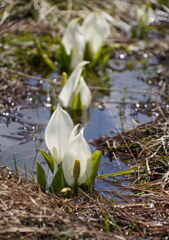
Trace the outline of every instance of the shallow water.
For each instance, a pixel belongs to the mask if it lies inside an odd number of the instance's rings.
[[[145,114],[139,111],[140,101],[147,108],[146,102],[151,101],[156,101],[161,102],[161,98],[158,96],[151,93],[146,93],[147,90],[155,91],[155,88],[139,80],[140,76],[148,77],[152,76],[154,69],[154,65],[150,65],[146,70],[139,66],[135,67],[134,70],[112,71],[109,70],[109,79],[112,88],[116,89],[115,91],[111,91],[108,96],[105,96],[103,92],[95,97],[93,105],[89,111],[84,113],[82,120],[83,125],[86,126],[84,134],[88,142],[93,139],[97,138],[104,135],[114,136],[121,131],[129,130],[135,127],[135,122],[142,124],[153,120],[157,117],[157,113],[153,111],[153,114]],[[47,97],[43,95],[33,103],[33,99],[28,97],[24,104],[10,110],[0,110],[0,134],[1,138],[0,145],[0,157],[2,165],[6,165],[15,170],[16,165],[22,175],[25,176],[25,173],[35,176],[36,168],[36,161],[39,160],[43,163],[44,167],[46,167],[45,163],[39,151],[42,148],[46,149],[44,141],[44,129],[50,117],[51,112],[49,104],[43,102]],[[106,174],[124,170],[128,168],[125,162],[113,160],[111,163],[108,158],[103,156],[99,171],[99,174]],[[121,192],[115,184],[106,182],[99,179],[96,183],[95,188],[100,191],[108,190],[111,191],[117,190]],[[125,185],[129,184],[128,181],[121,177],[117,177],[116,180],[122,180],[121,184]],[[38,81],[30,78],[28,81],[31,85],[36,85]],[[110,66],[115,63],[111,60],[109,64]],[[53,74],[52,77],[57,77],[57,74]],[[150,59],[153,63],[157,60]],[[48,84],[42,87],[48,88]],[[94,151],[94,147],[91,146],[91,150]]]

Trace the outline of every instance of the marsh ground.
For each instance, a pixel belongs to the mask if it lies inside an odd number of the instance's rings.
[[[113,239],[143,239],[168,239],[169,213],[168,169],[169,137],[168,119],[169,105],[168,87],[169,81],[168,63],[169,55],[168,17],[169,11],[166,1],[163,6],[159,1],[151,1],[152,7],[155,13],[155,19],[145,32],[137,31],[136,18],[137,9],[148,1],[140,1],[139,5],[134,1],[79,1],[43,1],[33,0],[31,1],[19,0],[15,1],[1,1],[0,16],[0,53],[1,57],[0,68],[0,124],[1,129],[0,156],[2,161],[0,173],[0,216],[0,239]],[[108,13],[111,26],[111,35],[106,44],[112,47],[107,68],[101,72],[98,67],[86,78],[94,96],[93,111],[90,118],[86,116],[80,120],[84,123],[86,118],[90,125],[87,131],[88,140],[92,138],[91,144],[103,152],[103,169],[99,174],[113,173],[109,176],[98,179],[96,186],[97,191],[91,196],[82,194],[77,197],[66,199],[41,192],[38,186],[32,182],[24,179],[17,173],[18,168],[24,169],[25,174],[21,170],[21,175],[26,175],[24,159],[31,161],[31,169],[38,155],[32,155],[28,157],[31,148],[36,148],[36,154],[43,143],[43,131],[50,114],[52,106],[56,104],[61,82],[57,52],[59,47],[59,39],[62,35],[67,24],[71,19],[78,16],[83,17],[91,11],[101,11]],[[10,162],[9,167],[16,170],[9,170],[6,159]],[[16,169],[14,158],[19,161]],[[13,154],[13,149],[17,149],[17,155]],[[118,166],[119,162],[123,166],[121,170]],[[40,43],[40,50],[36,45]],[[112,120],[116,119],[117,125]]]

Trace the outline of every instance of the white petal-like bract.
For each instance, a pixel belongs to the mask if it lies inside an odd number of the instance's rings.
[[[71,63],[70,65],[71,69],[74,69],[79,62],[83,61],[84,57],[85,47],[86,44],[84,35],[81,27],[79,24],[79,19],[76,18],[69,23],[66,29],[62,40],[62,44],[63,44],[67,54],[70,55],[71,55]]]
[[[88,107],[91,105],[92,99],[92,95],[90,90],[83,78],[82,76],[80,79],[79,90],[78,90],[80,93],[81,104],[82,103],[84,109],[90,108]]]
[[[90,62],[85,61],[81,61],[76,67],[68,79],[67,83],[66,83],[62,89],[58,98],[59,98],[59,102],[61,105],[62,106],[66,108],[72,108],[73,100],[73,99],[77,93],[77,90],[79,86],[80,80],[81,75],[83,66],[89,63]]]
[[[48,148],[49,149],[52,156],[57,164],[59,164],[63,159],[65,152],[66,152],[69,139],[70,136],[73,128],[73,124],[72,120],[67,112],[62,109],[58,103],[57,109],[53,112],[53,113],[47,125],[45,132],[45,141]]]
[[[80,185],[88,179],[91,173],[92,169],[92,165],[91,152],[89,147],[86,141],[83,136],[83,129],[82,129],[79,134],[71,138],[70,139],[67,150],[63,159],[62,165],[64,174],[66,181],[69,186],[74,186],[75,184],[75,179],[73,174],[75,162],[77,159],[80,164],[80,172],[79,176],[77,180],[77,184]],[[76,134],[77,130],[77,126],[75,126],[75,129],[73,130]]]
[[[71,53],[71,51],[75,43],[75,33],[80,31],[80,26],[78,22],[78,21],[77,17],[76,19],[73,19],[68,25],[63,36],[62,40],[62,44],[63,44],[68,55],[72,54]]]
[[[106,40],[110,33],[110,30],[109,25],[107,21],[104,16],[100,13],[92,13],[86,17],[83,23],[82,28],[85,36],[86,42],[88,42],[91,53],[94,55],[96,54],[99,48],[99,46],[100,48],[105,40]]]
[[[105,40],[106,40],[110,33],[110,28],[104,13],[96,13],[94,12],[90,14],[84,19],[82,26],[80,26],[78,18],[72,20],[68,25],[65,31],[62,41],[62,43],[66,51],[66,53],[70,56],[71,54],[71,60],[70,65],[71,69],[75,68],[77,64],[83,60],[84,58],[86,48],[86,44],[88,44],[91,57],[96,54],[98,50],[102,45]]]
[[[143,8],[139,8],[137,11],[137,20],[138,24],[142,27],[143,26],[147,26],[153,22],[155,18],[155,16],[153,10],[150,6],[146,6],[146,4]]]
[[[70,68],[73,69],[78,65],[78,63],[82,62],[84,58],[84,51],[78,43],[76,42],[73,47],[72,50],[71,55],[71,59]]]

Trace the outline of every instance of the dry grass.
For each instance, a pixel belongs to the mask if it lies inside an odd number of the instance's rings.
[[[127,132],[123,132],[114,137],[104,136],[94,140],[92,144],[100,150],[110,158],[110,159],[115,157],[127,162],[130,166],[135,167],[138,169],[135,174],[135,182],[140,183],[145,183],[155,181],[163,181],[165,186],[168,182],[167,178],[168,170],[168,163],[169,159],[168,154],[169,150],[168,146],[169,140],[169,133],[168,110],[160,108],[158,104],[155,106],[156,112],[160,115],[155,121],[141,125],[136,128],[132,130]]]
[[[85,195],[68,199],[41,192],[37,185],[26,181],[13,173],[8,169],[1,167],[0,174],[0,239],[69,239],[104,239],[108,240],[113,238],[121,240],[126,239],[136,239],[137,236],[140,239],[163,239],[169,235],[169,191],[161,189],[152,190],[146,189],[146,185],[131,186],[129,190],[137,191],[137,194],[127,195],[118,195],[124,202],[115,206],[110,199],[105,199],[102,195],[96,194],[92,197]]]
[[[102,233],[98,230],[100,226],[98,222],[98,228],[95,228],[93,223],[86,223],[81,221],[75,213],[78,213],[80,208],[85,209],[89,209],[89,204],[83,197],[84,202],[86,201],[86,206],[82,206],[78,198],[71,200],[63,199],[53,195],[42,193],[36,184],[27,182],[16,175],[13,175],[10,171],[5,169],[5,171],[1,169],[0,174],[0,239],[111,239],[109,234]],[[97,201],[92,201],[91,210],[95,208]],[[92,217],[87,216],[90,221],[95,222]],[[71,212],[71,214],[66,213],[66,211]]]
[[[135,194],[121,196],[124,201],[129,203],[116,206],[116,212],[119,218],[115,217],[115,220],[121,228],[128,226],[128,232],[132,236],[128,238],[133,240],[137,236],[141,239],[168,239],[169,231],[169,191],[168,187],[169,181],[169,176],[168,163],[169,159],[168,155],[169,131],[168,113],[166,109],[158,108],[159,116],[155,121],[139,126],[135,129],[127,132],[123,132],[114,137],[104,136],[93,141],[93,144],[111,159],[115,157],[127,162],[131,166],[137,169],[134,174],[128,175],[128,179],[131,180],[131,185],[127,187],[123,186],[118,186],[123,189],[132,191]],[[115,193],[109,190],[109,193],[115,194]]]

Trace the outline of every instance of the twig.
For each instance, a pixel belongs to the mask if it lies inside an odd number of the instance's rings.
[[[45,78],[41,77],[28,74],[18,71],[14,70],[9,70],[9,72],[14,73],[18,75],[23,76],[27,78],[33,78],[35,79],[44,81],[49,83],[53,81],[53,79],[49,78]],[[157,93],[158,94],[168,99],[169,99],[169,95],[168,95],[157,90],[153,91],[147,90],[143,91],[135,90],[127,90],[128,93],[144,94],[148,94],[152,95]],[[112,88],[100,87],[89,85],[89,88],[92,90],[109,91],[122,92],[122,94],[125,90],[126,89]],[[59,86],[61,86],[61,81],[57,80],[55,83]]]

